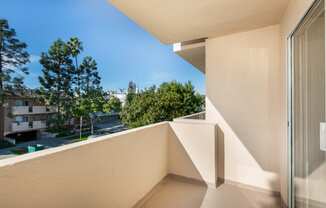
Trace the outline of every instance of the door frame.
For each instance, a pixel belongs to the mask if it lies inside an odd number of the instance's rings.
[[[287,58],[286,56],[287,62],[287,143],[288,147],[287,149],[288,155],[287,153],[288,161],[288,178],[288,208],[295,208],[294,172],[294,139],[293,135],[294,127],[293,129],[294,115],[294,68],[294,35],[301,27],[305,23],[307,18],[319,8],[320,4],[324,3],[326,0],[315,0],[306,12],[302,17],[292,32],[288,35],[287,40]]]

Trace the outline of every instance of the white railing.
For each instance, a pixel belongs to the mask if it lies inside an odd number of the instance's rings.
[[[42,129],[47,128],[47,125],[45,121],[33,121],[33,129]]]
[[[30,109],[29,106],[16,106],[12,107],[12,114],[14,115],[25,114],[29,114]]]
[[[193,114],[178,118],[174,119],[175,120],[182,120],[186,119],[195,120],[205,120],[206,118],[206,112],[204,111],[205,112],[201,112]]]
[[[25,131],[30,129],[29,122],[14,122],[14,124],[13,122],[11,126],[13,127],[11,128],[12,132],[14,132]]]
[[[34,121],[32,122],[13,122],[11,126],[12,133],[13,132],[18,132],[30,130],[35,130],[47,128],[47,125],[45,121]]]
[[[15,115],[19,115],[34,114],[38,114],[53,113],[57,112],[57,107],[53,106],[31,106],[33,107],[25,106],[16,106],[12,107],[12,114]]]

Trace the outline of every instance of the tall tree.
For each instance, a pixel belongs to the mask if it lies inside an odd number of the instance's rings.
[[[73,37],[72,39],[71,37],[67,44],[70,50],[70,52],[75,62],[75,86],[76,84],[75,91],[77,95],[77,96],[75,104],[73,108],[73,112],[75,116],[79,117],[80,135],[80,139],[82,136],[82,127],[83,119],[81,113],[82,98],[81,91],[81,77],[83,73],[82,69],[79,65],[78,61],[78,57],[83,50],[82,42],[76,37]]]
[[[83,90],[85,94],[87,94],[93,89],[99,88],[101,83],[101,77],[99,76],[97,64],[95,60],[92,57],[88,56],[83,59],[83,61],[80,67],[83,73],[81,77],[82,89]]]
[[[53,43],[53,44],[46,53],[42,53],[40,63],[43,67],[42,71],[43,75],[39,77],[39,79],[41,86],[41,91],[45,99],[49,104],[56,105],[58,109],[57,127],[59,127],[66,123],[70,115],[71,115],[73,95],[73,87],[74,67],[72,62],[70,49],[66,43],[60,39],[59,39]]]
[[[100,88],[101,79],[99,75],[96,61],[92,57],[88,56],[83,59],[83,60],[79,67],[80,75],[79,79],[80,81],[80,94],[77,98],[81,101],[76,105],[75,112],[75,116],[78,116],[80,119],[80,137],[82,131],[83,117],[87,117],[90,122],[90,114],[94,112],[103,111],[104,99],[104,93],[101,87]]]
[[[4,138],[4,122],[2,122],[4,118],[4,107],[5,95],[4,91],[13,87],[15,87],[15,83],[18,81],[16,77],[17,73],[21,72],[24,74],[28,74],[28,70],[24,67],[29,61],[29,54],[26,50],[27,44],[17,39],[15,30],[9,26],[8,21],[4,19],[0,19],[0,139]]]
[[[92,58],[92,57],[88,56],[83,59],[83,60],[80,66],[81,69],[83,73],[81,77],[81,88],[83,93],[82,98],[83,107],[82,105],[83,112],[81,113],[85,116],[89,116],[90,113],[94,112],[103,111],[104,97],[104,93],[101,87],[100,88],[101,80],[101,79],[99,75],[96,61]]]
[[[76,76],[76,91],[78,96],[80,97],[81,95],[81,77],[83,73],[80,67],[79,66],[78,57],[83,50],[83,46],[81,41],[76,37],[72,37],[74,38],[70,38],[70,39],[67,43],[68,46],[71,54],[74,59],[75,70]]]

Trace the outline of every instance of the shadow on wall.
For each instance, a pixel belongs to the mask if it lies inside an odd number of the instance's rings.
[[[223,112],[226,112],[225,115],[218,111],[218,106],[214,105],[207,97],[206,102],[207,120],[213,122],[217,123],[223,133],[223,143],[221,142],[220,146],[224,145],[224,163],[225,171],[222,173],[219,172],[219,177],[224,177],[220,174],[225,174],[224,178],[232,182],[237,182],[255,186],[275,191],[279,191],[279,154],[280,156],[278,138],[274,138],[268,134],[272,129],[263,134],[256,133],[258,132],[262,132],[259,125],[255,126],[253,125],[260,122],[242,122],[240,126],[237,120],[234,129],[232,124],[235,118],[230,119],[230,124],[227,120],[231,111],[234,115],[236,112],[229,107],[223,106]],[[251,118],[240,118],[242,115],[238,115],[239,120],[251,119],[255,119],[255,114],[253,113]]]
[[[224,178],[224,139],[223,132],[218,128],[216,124],[200,120],[178,120],[170,123],[171,129],[169,141],[169,163],[168,171],[170,173],[202,181],[209,185],[216,187],[221,181],[219,180]]]
[[[205,181],[200,172],[194,163],[191,156],[190,156],[185,147],[180,140],[173,129],[170,130],[168,145],[168,173],[177,175],[198,180],[201,181]]]

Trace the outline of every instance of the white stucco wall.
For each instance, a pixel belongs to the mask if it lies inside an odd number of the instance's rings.
[[[279,25],[275,25],[264,28],[210,39],[206,40],[206,89],[207,93],[206,106],[206,117],[208,121],[216,122],[222,130],[224,134],[225,164],[225,179],[274,191],[280,191],[280,186],[279,175],[280,171],[281,119],[281,90],[280,45],[280,29]]]
[[[0,161],[0,208],[14,208],[18,207],[31,208],[65,208],[75,207],[84,208],[94,207],[101,208],[113,207],[118,208],[130,208],[166,176],[167,172],[168,133],[169,123],[163,123],[111,135],[104,137],[42,151]]]

